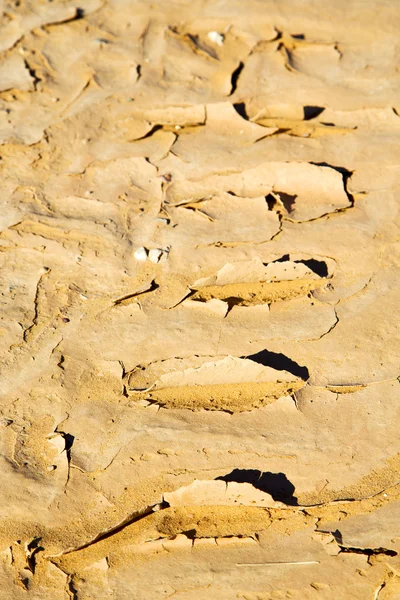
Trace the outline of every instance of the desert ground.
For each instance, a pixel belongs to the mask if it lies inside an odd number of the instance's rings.
[[[400,166],[400,4],[394,0],[5,0],[0,3],[0,303],[0,600],[400,600]]]

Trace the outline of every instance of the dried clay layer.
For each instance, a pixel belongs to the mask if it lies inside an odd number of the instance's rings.
[[[0,3],[0,363],[0,600],[389,600],[400,599],[400,368],[400,331],[395,317],[400,301],[400,85],[398,51],[400,3],[379,0],[320,2],[312,0],[198,0],[129,0],[26,0]]]
[[[213,299],[217,299],[229,302],[233,305],[249,306],[253,305],[270,303],[306,295],[326,284],[326,280],[310,279],[298,279],[294,280],[271,282],[237,283],[222,285],[216,285],[206,286],[195,291],[191,298],[192,300],[207,301]]]
[[[88,565],[107,557],[114,563],[130,565],[155,549],[154,542],[179,540],[185,543],[168,546],[169,551],[181,550],[200,539],[213,539],[252,538],[260,542],[268,529],[272,539],[278,535],[290,536],[303,531],[316,536],[318,531],[329,533],[338,520],[348,519],[349,532],[353,522],[357,528],[357,519],[370,519],[370,513],[380,506],[379,510],[385,512],[392,508],[395,518],[399,511],[398,486],[385,495],[392,498],[386,498],[383,494],[356,502],[348,501],[336,502],[304,508],[300,506],[285,506],[273,501],[269,507],[236,504],[221,505],[215,497],[216,503],[180,505],[180,506],[157,505],[149,512],[131,522],[105,533],[92,541],[49,558],[66,573],[84,573]],[[388,531],[382,520],[382,542],[390,546],[394,545],[387,540]],[[331,534],[329,541],[333,542],[331,549],[335,555],[340,550]],[[382,553],[391,556],[396,556],[398,552],[390,550]],[[318,559],[325,554],[322,546],[317,553]],[[300,559],[305,560],[300,546]],[[320,520],[320,527],[316,528],[316,520]],[[191,541],[188,545],[182,536]],[[378,553],[384,548],[376,548]],[[167,549],[159,547],[158,551]]]
[[[129,390],[137,400],[146,400],[170,408],[183,408],[193,410],[219,410],[231,412],[240,412],[262,407],[280,397],[289,395],[303,387],[304,381],[284,370],[280,371],[258,363],[252,360],[229,356],[215,360],[205,357],[194,356],[186,359],[172,359],[142,367],[136,367],[128,377]]]
[[[240,384],[219,384],[199,386],[178,386],[156,390],[138,395],[138,399],[157,403],[162,407],[195,410],[214,410],[227,411],[233,413],[256,409],[269,404],[283,396],[290,395],[305,385],[303,381],[283,382],[278,382],[257,383],[251,382]]]
[[[177,508],[167,508],[161,511],[155,512],[111,535],[75,551],[68,552],[58,557],[52,557],[52,561],[67,573],[79,572],[89,564],[104,557],[120,552],[121,548],[131,547],[134,553],[140,552],[140,546],[152,540],[173,537],[183,532],[192,532],[198,538],[209,538],[217,536],[246,536],[269,527],[272,520],[268,509],[257,507],[218,506],[189,506]],[[132,560],[128,553],[126,559]]]

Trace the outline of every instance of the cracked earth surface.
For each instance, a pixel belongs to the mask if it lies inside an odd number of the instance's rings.
[[[400,600],[399,272],[400,260],[400,85],[398,28],[400,10],[396,2],[371,0],[280,0],[214,0],[155,2],[144,0],[3,1],[0,5],[0,167],[1,171],[0,270],[0,464],[0,600],[78,600],[210,600]]]

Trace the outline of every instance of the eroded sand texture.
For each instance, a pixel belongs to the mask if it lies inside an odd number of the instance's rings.
[[[399,3],[388,0],[168,0],[84,0],[80,1],[4,0],[0,30],[0,258],[1,262],[0,367],[0,600],[282,600],[400,600],[399,274],[400,256],[400,106]]]

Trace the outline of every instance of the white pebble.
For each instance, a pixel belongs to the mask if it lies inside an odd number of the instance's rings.
[[[148,256],[150,261],[154,263],[158,263],[163,254],[163,251],[159,249],[151,249],[149,252]]]
[[[140,247],[134,252],[134,256],[136,260],[141,261],[146,261],[147,257],[147,252],[146,248],[142,247]]]
[[[218,32],[214,31],[210,31],[208,34],[208,38],[214,43],[219,46],[222,46],[224,42],[225,39],[224,35]]]

